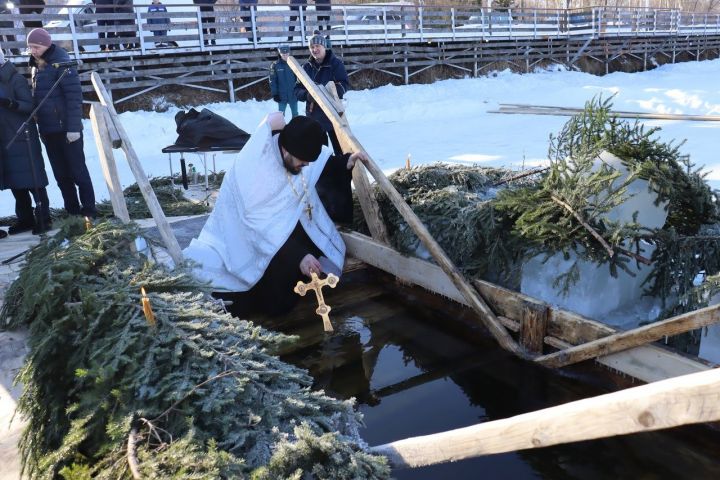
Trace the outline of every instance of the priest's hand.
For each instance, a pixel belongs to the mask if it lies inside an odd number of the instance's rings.
[[[360,151],[352,154],[350,156],[347,163],[347,169],[351,171],[355,164],[358,160],[359,160],[363,162],[364,163],[368,161],[368,157],[366,153],[364,151]]]
[[[312,273],[320,274],[322,271],[322,267],[318,259],[311,254],[306,254],[303,258],[300,263],[299,268],[302,273],[310,278]]]

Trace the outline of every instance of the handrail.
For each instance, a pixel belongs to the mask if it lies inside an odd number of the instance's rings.
[[[596,7],[576,9],[507,8],[502,11],[471,5],[439,6],[385,5],[380,8],[361,5],[332,5],[330,35],[334,43],[403,42],[488,40],[514,38],[557,38],[578,37],[678,35],[683,34],[713,35],[720,34],[720,15],[707,13],[685,15],[678,9],[623,7]],[[72,7],[46,6],[43,13],[19,13],[16,9],[0,18],[0,40],[12,59],[24,49],[24,39],[27,29],[21,27],[23,21],[42,21],[55,40],[78,58],[102,48],[119,48],[109,52],[110,57],[158,53],[170,47],[194,51],[203,51],[225,48],[255,48],[285,43],[289,34],[296,34],[293,44],[306,45],[306,37],[297,32],[310,32],[320,26],[314,6],[310,6],[299,15],[287,5],[253,5],[247,13],[238,11],[239,6],[216,5],[215,11],[201,11],[199,5],[182,5],[166,3],[167,14],[149,13],[146,6],[134,6],[131,13],[90,13],[88,5]],[[169,24],[147,23],[157,18],[169,18]],[[288,32],[288,25],[292,18],[297,26],[294,32]],[[98,38],[99,33],[109,33],[111,38]],[[98,26],[98,21],[112,24]]]

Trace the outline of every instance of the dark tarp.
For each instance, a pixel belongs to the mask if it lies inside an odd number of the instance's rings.
[[[195,147],[201,149],[241,149],[248,140],[250,135],[225,118],[207,109],[203,109],[199,112],[191,108],[187,113],[182,110],[175,115],[178,137],[174,145],[185,147]]]

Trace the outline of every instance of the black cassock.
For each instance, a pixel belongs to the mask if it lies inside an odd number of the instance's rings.
[[[292,309],[300,297],[292,290],[299,280],[310,281],[307,277],[300,272],[299,265],[303,257],[309,253],[317,258],[322,254],[320,250],[311,240],[299,221],[290,236],[274,256],[260,279],[250,290],[243,292],[215,293],[215,297],[234,302],[227,308],[234,316],[243,317],[252,313],[262,313],[272,315],[281,315]],[[337,223],[348,224],[352,222],[353,206],[351,188],[351,172],[346,167],[350,154],[330,156],[316,185],[316,189],[323,205],[332,220]]]

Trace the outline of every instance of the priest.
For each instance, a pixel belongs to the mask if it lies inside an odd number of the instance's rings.
[[[357,160],[365,161],[366,157],[363,152],[335,156],[325,144],[327,137],[318,121],[302,116],[295,117],[285,127],[282,115],[276,112],[264,119],[252,135],[225,176],[214,208],[199,236],[184,251],[185,257],[197,262],[196,275],[212,283],[217,297],[232,301],[231,312],[239,317],[258,312],[274,315],[285,313],[293,307],[299,297],[292,290],[298,280],[306,280],[314,273],[341,273],[344,261],[345,246],[328,211],[336,201],[344,202],[350,190],[350,171]],[[318,182],[324,183],[323,198],[318,195]],[[345,177],[337,173],[342,171],[346,172]]]

